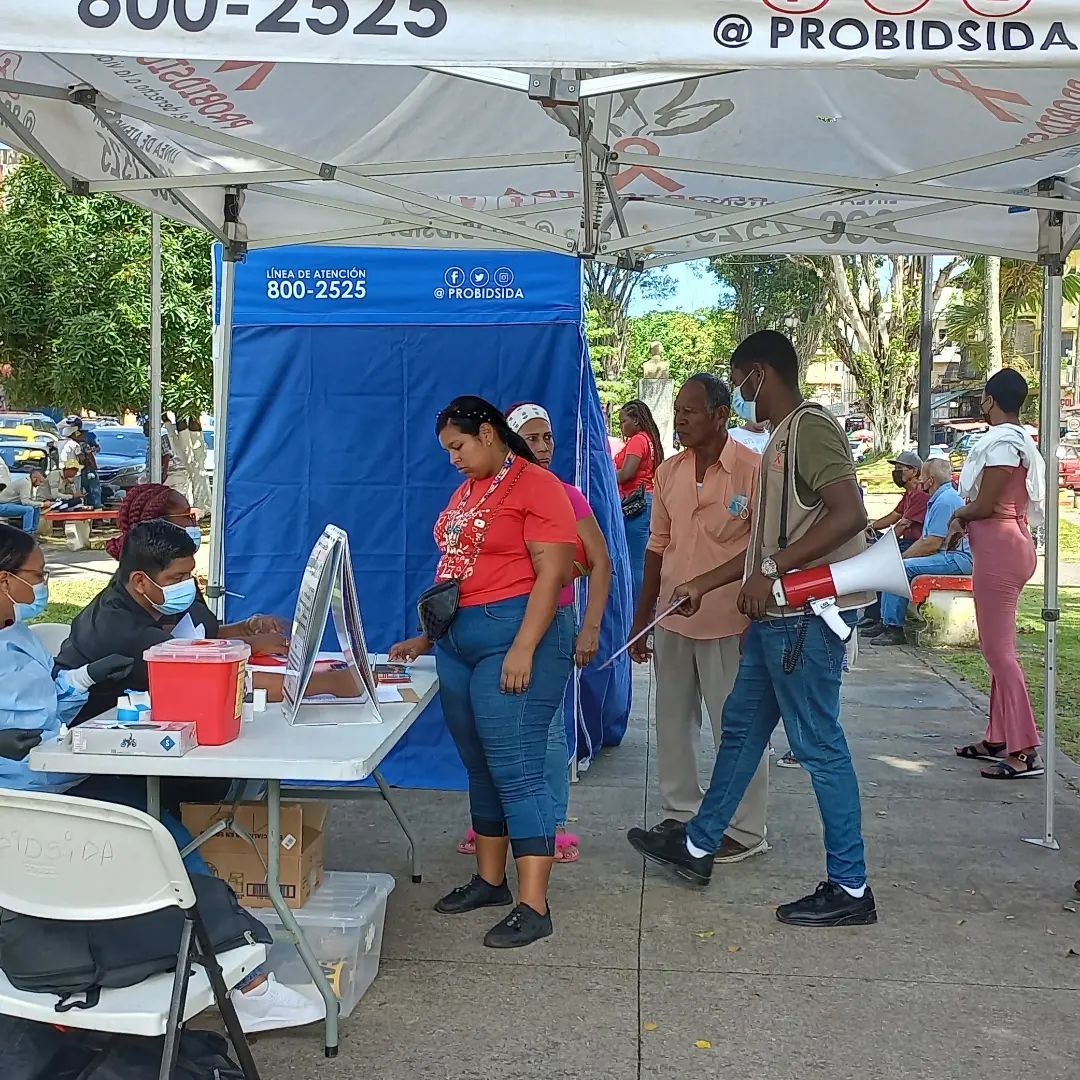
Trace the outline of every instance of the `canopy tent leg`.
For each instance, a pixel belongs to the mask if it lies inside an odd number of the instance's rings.
[[[149,478],[152,483],[158,484],[163,482],[162,459],[162,417],[163,411],[162,388],[161,313],[162,294],[161,239],[161,217],[156,213],[151,213],[151,274],[150,371],[149,440]]]
[[[1043,755],[1045,763],[1045,820],[1043,837],[1025,838],[1026,843],[1054,850],[1061,848],[1054,834],[1054,801],[1056,770],[1056,703],[1057,623],[1060,615],[1058,589],[1058,555],[1059,521],[1057,452],[1060,426],[1060,378],[1062,283],[1063,264],[1060,259],[1046,268],[1042,316],[1041,383],[1042,442],[1040,449],[1046,462],[1046,492],[1044,532],[1044,602],[1042,616],[1045,627],[1045,698]]]
[[[922,279],[921,286],[919,394],[918,399],[918,454],[925,461],[930,448],[931,438],[932,410],[933,308],[933,255],[922,256]]]
[[[228,247],[224,247],[221,265],[220,304],[217,354],[215,358],[213,395],[215,420],[210,562],[207,598],[210,608],[219,619],[223,620],[225,615],[224,564],[225,471],[229,377],[232,348],[233,308],[235,280],[235,263]]]

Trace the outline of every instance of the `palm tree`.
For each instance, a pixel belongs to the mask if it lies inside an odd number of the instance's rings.
[[[951,305],[946,314],[946,325],[949,337],[956,343],[976,348],[978,356],[990,375],[1005,362],[1011,363],[1017,358],[1016,335],[1018,323],[1029,321],[1038,324],[1041,318],[1044,281],[1043,269],[1034,263],[977,256],[969,260],[968,267],[951,282],[963,291],[963,297]],[[1063,299],[1072,305],[1080,299],[1080,272],[1065,273],[1063,280]],[[991,316],[991,307],[997,307],[1001,313],[996,319]],[[1025,361],[1037,363],[1037,357],[1025,356]],[[998,295],[996,305],[992,294],[996,284]],[[994,352],[1000,339],[1000,353]]]

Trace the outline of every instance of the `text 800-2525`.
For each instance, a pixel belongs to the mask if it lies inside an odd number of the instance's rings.
[[[445,29],[449,17],[443,0],[279,0],[270,12],[255,23],[253,32],[298,34],[304,31],[325,36],[351,31],[355,35],[394,36],[402,31],[418,38],[433,38]],[[78,15],[81,22],[94,29],[107,29],[124,19],[138,30],[154,30],[162,26],[170,17],[181,30],[192,33],[204,32],[221,19],[228,19],[230,25],[240,20],[253,21],[251,0],[85,0],[78,0]]]

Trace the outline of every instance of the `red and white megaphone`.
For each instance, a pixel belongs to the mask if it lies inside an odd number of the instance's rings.
[[[847,641],[853,631],[842,618],[836,603],[835,597],[860,592],[883,592],[911,599],[910,585],[894,531],[890,528],[866,551],[841,562],[789,572],[773,583],[773,597],[779,605],[800,608],[808,605],[814,614],[819,615],[841,640]]]

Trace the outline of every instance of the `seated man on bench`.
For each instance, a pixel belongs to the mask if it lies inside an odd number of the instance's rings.
[[[903,554],[905,569],[909,582],[922,575],[949,576],[969,576],[972,571],[972,560],[966,536],[956,550],[945,550],[945,540],[951,515],[965,502],[952,485],[951,466],[948,460],[933,458],[924,463],[921,479],[930,496],[921,538],[913,543]],[[864,631],[874,645],[891,646],[905,644],[904,624],[909,601],[899,596],[883,593],[881,605],[881,623]]]

